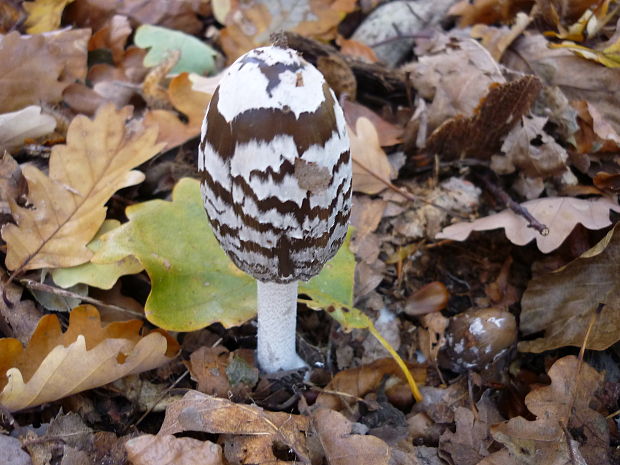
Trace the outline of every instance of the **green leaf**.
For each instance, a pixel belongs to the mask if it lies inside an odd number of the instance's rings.
[[[144,59],[144,66],[149,67],[155,66],[162,62],[171,50],[179,50],[181,54],[179,61],[171,71],[172,75],[186,71],[196,73],[201,75],[214,72],[214,58],[217,52],[208,45],[193,36],[177,31],[158,26],[145,24],[138,27],[135,34],[134,43],[141,48],[151,48]]]
[[[139,261],[133,256],[129,255],[116,262],[104,264],[97,264],[90,262],[77,266],[66,268],[53,269],[51,272],[54,282],[59,286],[66,289],[71,287],[79,283],[83,283],[95,287],[102,289],[111,289],[118,279],[124,275],[135,274],[142,271],[143,267]],[[87,247],[94,252],[98,251],[101,247],[100,237],[104,234],[119,227],[121,222],[114,220],[106,220],[93,240],[89,243]]]
[[[218,322],[227,327],[241,324],[254,316],[256,307],[256,287],[254,279],[236,268],[221,248],[213,235],[204,210],[198,180],[182,179],[173,190],[173,201],[154,200],[128,207],[126,213],[130,221],[104,235],[101,240],[103,244],[91,261],[98,263],[110,263],[132,255],[141,262],[151,279],[152,290],[145,307],[147,318],[154,324],[167,330],[190,331]],[[312,309],[327,308],[331,314],[345,329],[369,327],[370,319],[352,307],[354,267],[354,257],[348,249],[349,235],[345,243],[334,259],[327,264],[321,274],[306,283],[300,283],[300,292],[310,297],[305,301]]]

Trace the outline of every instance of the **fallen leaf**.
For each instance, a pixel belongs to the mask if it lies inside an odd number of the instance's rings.
[[[177,343],[158,332],[153,332],[143,337],[138,334],[143,323],[138,320],[114,323],[101,327],[97,309],[88,305],[78,307],[71,312],[67,331],[62,333],[58,319],[54,314],[42,317],[25,350],[16,339],[0,338],[0,404],[11,411],[15,411],[49,402],[86,390],[106,384],[129,374],[150,370],[170,361],[178,349]]]
[[[66,6],[75,0],[37,0],[30,2],[23,2],[23,8],[28,14],[26,22],[27,32],[30,34],[37,34],[51,31],[59,28],[61,21],[62,12]]]
[[[620,304],[620,286],[617,279],[620,274],[620,228],[615,227],[595,246],[561,269],[532,279],[523,295],[521,303],[522,308],[520,329],[525,336],[545,331],[544,337],[519,342],[519,351],[533,352],[537,353],[566,346],[581,346],[592,318],[600,303],[605,304],[588,338],[586,348],[594,350],[603,350],[620,340],[620,315],[617,310]]]
[[[608,199],[603,197],[595,200],[587,200],[569,197],[549,197],[528,201],[521,204],[535,218],[541,223],[547,226],[549,231],[548,235],[542,235],[532,228],[528,228],[528,221],[511,210],[505,210],[499,213],[478,219],[469,223],[457,223],[444,228],[435,238],[462,241],[466,239],[472,231],[482,231],[503,228],[508,239],[516,245],[525,245],[534,239],[540,251],[547,254],[559,247],[572,231],[577,224],[581,224],[588,229],[597,230],[610,226],[609,210],[620,212],[620,206]]]
[[[336,43],[340,48],[340,52],[344,55],[369,63],[375,63],[379,61],[373,49],[370,47],[356,40],[351,39],[347,39],[341,35],[338,35],[336,39]]]
[[[482,397],[476,404],[476,409],[461,407],[457,407],[455,411],[455,431],[453,432],[448,428],[441,436],[439,440],[439,447],[440,451],[449,455],[457,465],[477,465],[482,459],[490,454],[489,450],[494,442],[489,430],[490,426],[504,420],[497,410],[489,395],[491,391],[485,391]]]
[[[501,73],[499,66],[486,49],[476,41],[468,38],[463,39],[443,34],[434,34],[430,40],[418,39],[416,53],[419,57],[418,61],[404,66],[403,70],[409,73],[412,85],[423,98],[433,101],[428,107],[428,119],[429,133],[447,120],[458,116],[465,117],[471,115],[480,105],[480,101],[488,92],[492,84],[505,84],[506,80]],[[505,106],[507,102],[497,102]],[[499,108],[495,111],[504,110],[504,108]],[[501,120],[493,120],[494,124]]]
[[[182,122],[174,112],[166,110],[151,110],[145,116],[145,123],[146,127],[157,126],[159,131],[158,142],[165,142],[167,151],[199,135],[202,123],[211,95],[193,89],[193,84],[188,73],[182,73],[171,80],[167,92],[168,98],[174,107],[187,117],[187,123]]]
[[[377,389],[380,385],[385,376],[395,376],[403,380],[404,377],[400,368],[394,360],[390,358],[383,358],[362,366],[338,372],[319,395],[316,401],[315,405],[319,407],[336,410],[340,410],[356,402],[358,398],[362,398],[367,394]],[[410,364],[409,369],[413,368],[413,374],[415,379],[423,385],[426,376],[426,368]],[[340,396],[336,393],[344,393]]]
[[[273,453],[274,443],[283,444],[294,450],[301,460],[308,461],[308,450],[306,444],[306,433],[309,429],[309,419],[304,416],[280,412],[270,412],[253,405],[236,404],[228,400],[214,397],[194,391],[188,391],[182,399],[175,402],[168,407],[164,421],[158,434],[167,435],[187,431],[193,431],[240,436],[252,436],[255,440],[251,447],[258,449],[263,453],[262,461],[249,463],[263,463],[272,462],[276,459]]]
[[[131,109],[127,107],[117,112],[111,104],[102,108],[93,120],[78,115],[70,124],[67,135],[67,144],[54,146],[50,159],[49,177],[33,165],[23,165],[22,172],[28,183],[29,191],[28,198],[33,208],[20,207],[13,199],[8,201],[16,224],[5,224],[2,229],[2,237],[7,243],[6,265],[8,269],[20,271],[45,267],[74,266],[88,261],[93,253],[86,247],[105,219],[106,209],[104,205],[116,190],[142,182],[144,174],[130,169],[145,162],[161,150],[162,144],[155,144],[156,130],[148,129],[143,132],[132,134],[126,129],[125,121],[131,116]]]
[[[385,120],[368,108],[360,104],[348,100],[344,100],[343,105],[343,110],[347,124],[351,127],[356,127],[357,120],[361,117],[365,117],[372,123],[375,128],[379,138],[379,144],[382,146],[392,146],[403,142],[403,137],[404,129]]]
[[[214,59],[217,54],[209,45],[191,35],[178,31],[157,26],[146,24],[135,29],[134,42],[138,47],[148,49],[148,52],[144,59],[144,66],[149,67],[155,67],[163,61],[171,50],[177,50],[181,53],[179,60],[169,73],[176,74],[183,72],[192,72],[200,75],[213,73],[215,64]]]
[[[350,141],[350,150],[353,163],[353,190],[357,192],[362,192],[368,194],[376,194],[387,188],[391,183],[392,168],[385,153],[379,143],[379,138],[376,128],[370,120],[362,116],[357,119],[354,131],[349,125],[348,130]]]
[[[511,173],[518,169],[520,174],[530,177],[537,177],[544,178],[561,174],[568,169],[567,164],[568,154],[565,149],[561,146],[549,135],[543,129],[549,118],[544,117],[531,116],[524,116],[510,131],[504,139],[501,149],[505,156],[495,156],[492,160],[492,169],[499,174],[506,174]],[[501,169],[498,169],[499,162],[501,162]]]
[[[511,21],[520,9],[527,10],[536,2],[532,0],[513,1],[515,0],[502,0],[498,2],[494,0],[475,0],[471,2],[467,0],[461,0],[449,9],[448,14],[459,17],[458,24],[461,28],[480,23],[484,24],[505,23]]]
[[[22,449],[22,444],[20,440],[16,438],[2,434],[0,437],[0,450],[2,450],[2,457],[6,462],[7,464],[14,465],[32,465],[32,460],[30,455]]]
[[[346,14],[352,12],[356,6],[356,2],[352,0],[303,0],[297,1],[293,4],[282,0],[275,1],[259,0],[244,1],[232,0],[224,23],[225,27],[221,32],[221,45],[230,63],[244,53],[259,46],[265,45],[269,42],[271,34],[283,31],[291,31],[308,37],[328,40],[336,36],[335,29]]]
[[[41,102],[55,103],[61,100],[63,89],[69,84],[59,80],[64,67],[61,61],[55,56],[49,53],[45,44],[45,38],[41,35],[23,37],[16,31],[0,37],[0,113],[15,111],[28,105],[37,104]]]
[[[595,153],[616,152],[620,150],[620,136],[608,122],[603,118],[601,114],[594,105],[584,100],[572,102],[572,106],[577,110],[578,116],[577,120],[580,130],[574,136],[577,149],[580,153]]]
[[[213,442],[207,440],[203,441],[187,437],[178,438],[172,435],[156,435],[145,434],[129,440],[125,444],[128,460],[134,465],[151,465],[155,463],[159,465],[224,465],[221,447]]]
[[[466,116],[458,115],[446,121],[433,131],[425,143],[425,150],[431,154],[438,154],[448,159],[453,159],[461,157],[470,157],[486,159],[500,151],[503,138],[521,119],[529,110],[542,86],[540,80],[533,76],[525,76],[514,81],[503,84],[492,84],[472,116]]]
[[[549,49],[547,40],[541,34],[521,35],[504,54],[503,64],[516,71],[534,73],[548,86],[558,86],[569,100],[585,100],[595,106],[605,120],[612,125],[615,131],[620,133],[620,113],[616,110],[620,104],[620,88],[614,84],[620,79],[620,69],[605,68],[600,65],[576,56],[567,49]],[[591,78],[596,75],[596,79]]]
[[[312,413],[312,423],[324,450],[327,461],[330,465],[389,465],[391,457],[391,448],[383,440],[371,435],[353,434],[353,423],[348,420],[341,414],[335,411],[324,408],[321,408]]]
[[[41,113],[41,107],[32,105],[17,111],[0,115],[0,152],[9,151],[22,145],[26,139],[34,139],[51,133],[56,128],[56,121],[52,116]]]
[[[102,49],[107,49],[111,51],[114,63],[120,65],[125,57],[125,48],[128,38],[133,32],[129,20],[126,16],[118,15],[114,15],[106,21],[106,23],[93,34],[89,42],[89,50],[91,52]]]
[[[494,59],[499,63],[505,51],[517,37],[521,35],[533,20],[533,18],[522,12],[518,12],[514,23],[510,27],[504,26],[489,26],[485,24],[475,24],[471,30],[471,37],[477,39],[481,39],[481,43],[489,52]]]
[[[73,286],[79,283],[83,283],[101,289],[111,289],[120,277],[125,275],[138,273],[142,271],[143,267],[135,257],[130,255],[116,262],[107,264],[97,264],[90,262],[75,266],[75,267],[53,269],[51,272],[54,282],[61,287],[68,288]],[[101,247],[100,237],[104,234],[119,227],[121,223],[117,220],[106,220],[101,227],[94,238],[87,246],[95,254]]]
[[[132,254],[142,263],[151,279],[152,288],[145,307],[147,318],[159,327],[184,331],[196,330],[218,321],[226,327],[238,325],[252,318],[256,311],[256,293],[255,280],[235,267],[217,242],[210,228],[203,205],[198,181],[186,178],[179,181],[172,194],[172,202],[155,200],[127,207],[126,213],[130,221],[102,237],[103,246],[93,259],[93,263],[110,263]],[[352,307],[354,258],[348,250],[348,238],[336,256],[326,264],[322,272],[306,283],[300,283],[299,292],[311,297],[306,303],[314,308],[328,308],[328,313],[347,329],[365,327],[372,323],[364,314]],[[182,249],[177,245],[181,243],[186,244]]]
[[[563,465],[574,462],[572,458],[576,455],[570,450],[568,444],[583,455],[584,463],[605,465],[609,463],[607,456],[609,433],[607,425],[602,415],[589,407],[592,395],[600,386],[604,377],[587,364],[578,360],[576,356],[568,356],[557,360],[549,370],[550,385],[532,390],[524,399],[529,411],[538,418],[534,421],[529,421],[522,417],[515,417],[504,423],[491,427],[491,432],[494,439],[507,447],[511,456],[516,458],[516,463],[537,463],[553,465]],[[585,443],[579,446],[573,439],[565,437],[565,431],[583,431]]]
[[[36,327],[42,313],[36,306],[32,300],[22,299],[23,289],[14,283],[7,283],[8,276],[2,271],[0,271],[0,291],[3,297],[0,301],[0,316],[3,320],[2,328],[2,333],[18,340],[23,344],[27,343]]]

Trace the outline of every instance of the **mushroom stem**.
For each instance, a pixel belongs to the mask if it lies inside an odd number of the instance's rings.
[[[265,371],[270,373],[282,370],[291,370],[305,366],[303,360],[297,355],[295,347],[297,303],[297,293],[298,285],[297,281],[286,284],[257,281],[258,325],[257,357],[259,366]]]

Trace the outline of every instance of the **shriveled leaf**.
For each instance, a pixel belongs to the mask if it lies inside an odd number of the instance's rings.
[[[307,417],[283,412],[274,412],[266,411],[254,405],[237,404],[228,400],[214,397],[195,391],[190,391],[180,400],[175,402],[168,407],[164,421],[158,434],[163,435],[173,434],[186,431],[197,431],[218,434],[225,434],[247,436],[253,437],[256,441],[251,445],[255,448],[267,447],[261,450],[270,453],[271,457],[264,457],[263,460],[269,459],[275,461],[273,454],[274,443],[284,444],[293,450],[300,458],[305,459],[309,456],[306,444],[306,433],[309,429],[309,421]],[[251,463],[266,463],[263,461]]]
[[[376,194],[387,188],[390,183],[392,169],[385,153],[381,147],[379,141],[379,137],[374,125],[367,117],[359,117],[355,124],[355,129],[348,127],[351,146],[350,150],[353,162],[353,191],[362,192],[368,194]]]
[[[395,376],[403,379],[403,375],[401,369],[393,359],[383,358],[366,365],[338,372],[325,388],[325,392],[320,393],[315,404],[318,406],[338,410],[342,409],[346,406],[354,403],[357,398],[363,397],[370,392],[377,389],[386,376]],[[416,369],[413,366],[415,379],[420,382],[424,382],[426,375],[426,368]],[[344,393],[343,397],[334,393]]]
[[[211,98],[211,94],[194,90],[191,76],[186,73],[182,73],[171,80],[167,92],[168,99],[177,110],[186,116],[187,123],[182,122],[176,113],[168,110],[150,110],[145,117],[145,123],[146,127],[156,126],[159,131],[158,142],[166,142],[166,148],[171,149],[199,135],[204,115],[208,104]]]
[[[125,211],[130,221],[101,238],[103,243],[92,262],[109,263],[133,254],[142,264],[151,278],[152,289],[145,306],[147,318],[157,326],[172,330],[186,331],[195,330],[218,321],[226,327],[241,324],[254,316],[256,311],[256,295],[255,280],[235,267],[219,245],[210,228],[203,205],[198,180],[182,179],[174,189],[171,202],[155,200],[131,206]],[[369,326],[368,317],[352,307],[352,295],[354,259],[345,244],[319,275],[308,282],[300,284],[300,292],[311,297],[310,305],[320,308],[336,308],[333,316],[347,328]]]
[[[78,307],[71,312],[68,330],[63,333],[56,315],[46,315],[40,321],[26,349],[15,339],[0,339],[0,405],[14,411],[63,398],[72,394],[106,384],[127,375],[152,369],[170,361],[178,349],[177,343],[157,331],[142,337],[139,332],[143,322],[136,320],[109,324],[102,329],[97,308],[87,305]]]
[[[136,274],[143,270],[143,267],[137,259],[130,255],[116,262],[107,264],[97,264],[89,262],[74,267],[66,268],[60,268],[52,270],[52,276],[56,284],[64,288],[67,288],[79,283],[83,283],[95,287],[102,289],[111,289],[121,276],[131,274]],[[87,245],[91,251],[95,252],[101,248],[101,244],[100,237],[104,234],[119,227],[121,223],[117,220],[106,220],[101,227],[93,240]]]
[[[620,150],[620,136],[608,122],[603,117],[594,105],[584,100],[571,102],[578,113],[578,122],[580,129],[575,135],[575,142],[577,150],[582,153],[616,152]]]
[[[174,74],[185,72],[193,72],[200,75],[214,72],[214,58],[217,53],[209,45],[193,36],[182,32],[148,24],[144,24],[137,28],[134,37],[134,42],[138,47],[150,49],[144,60],[144,65],[148,67],[156,66],[162,62],[170,51],[175,50],[180,51],[180,57],[177,63],[170,72]]]
[[[390,146],[402,143],[404,130],[402,127],[390,123],[368,108],[360,104],[348,100],[344,100],[343,105],[343,110],[346,120],[350,127],[356,127],[357,120],[362,117],[367,118],[374,126],[378,136],[380,146]]]
[[[53,148],[50,160],[49,177],[33,165],[25,165],[21,171],[28,182],[29,191],[28,198],[33,208],[24,208],[9,199],[9,204],[16,223],[3,226],[2,237],[7,243],[6,267],[11,270],[25,270],[49,267],[75,266],[88,261],[92,255],[92,251],[86,247],[105,219],[106,209],[104,205],[116,190],[141,182],[145,176],[140,172],[131,170],[159,152],[163,144],[155,144],[156,130],[150,129],[134,134],[127,130],[126,121],[131,116],[131,108],[116,110],[111,104],[101,109],[93,120],[78,115],[69,126],[66,145],[58,145]]]
[[[321,408],[312,414],[312,422],[325,453],[329,465],[388,465],[392,454],[390,446],[376,436],[353,434],[353,423],[348,420],[341,414],[332,410]]]
[[[28,14],[26,22],[27,32],[30,34],[37,34],[50,31],[57,29],[60,25],[62,13],[66,5],[75,0],[36,0],[31,2],[24,2],[23,7]]]
[[[609,218],[610,209],[620,213],[620,206],[606,198],[599,198],[593,201],[569,197],[550,197],[527,201],[522,204],[539,222],[547,226],[550,234],[542,235],[532,228],[528,228],[528,221],[511,210],[505,210],[499,213],[478,219],[470,223],[458,223],[444,228],[435,238],[440,239],[450,239],[460,241],[465,240],[472,231],[481,231],[504,228],[508,239],[516,245],[525,245],[535,238],[538,248],[544,253],[548,253],[559,247],[577,224],[581,224],[588,229],[595,230],[601,229],[611,225]]]
[[[38,321],[43,313],[38,309],[33,301],[28,299],[22,299],[23,289],[14,283],[7,283],[8,277],[3,271],[0,271],[0,291],[4,297],[0,301],[0,316],[8,325],[11,331],[7,336],[11,336],[23,343],[27,343],[37,325]]]
[[[26,139],[36,138],[48,134],[54,130],[56,126],[56,121],[52,116],[41,113],[41,107],[32,105],[17,111],[0,115],[0,152],[9,151],[23,144]]]
[[[476,39],[481,39],[482,44],[496,61],[500,62],[502,56],[506,49],[511,45],[513,41],[517,39],[529,25],[533,18],[522,12],[518,12],[514,24],[509,27],[505,26],[489,26],[485,24],[477,24],[472,27],[471,36]]]
[[[172,435],[156,435],[145,434],[129,440],[125,444],[128,460],[134,465],[150,465],[154,464],[163,465],[224,465],[221,447],[210,441],[203,441],[187,437],[178,438]]]
[[[585,431],[585,443],[576,449],[582,453],[586,463],[607,464],[607,447],[609,439],[609,432],[603,416],[589,407],[592,395],[600,387],[604,376],[585,363],[581,364],[575,356],[567,356],[556,361],[549,371],[550,385],[535,389],[526,396],[525,401],[529,411],[537,417],[536,421],[529,421],[520,416],[490,428],[494,439],[507,447],[513,457],[517,458],[517,463],[542,463],[552,465],[562,465],[574,463],[572,459],[574,455],[569,449],[570,438],[566,438],[562,425],[569,431]]]
[[[226,28],[221,31],[221,43],[227,58],[231,62],[244,53],[255,47],[268,44],[272,33],[283,31],[289,31],[296,32],[305,36],[326,39],[334,38],[336,26],[341,22],[345,14],[354,10],[356,6],[355,0],[299,0],[293,3],[282,0],[273,1],[269,0],[256,0],[248,4],[241,1],[230,2],[230,6],[224,20]]]
[[[544,337],[528,341],[521,341],[518,346],[519,350],[537,353],[565,346],[581,346],[592,317],[600,303],[605,304],[588,338],[587,349],[603,350],[620,340],[620,283],[618,279],[620,275],[620,227],[615,227],[597,244],[581,256],[558,271],[534,278],[530,281],[521,301],[522,308],[520,329],[525,336],[545,330]]]

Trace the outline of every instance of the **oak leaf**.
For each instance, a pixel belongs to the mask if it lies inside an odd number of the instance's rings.
[[[540,251],[547,254],[559,247],[572,231],[577,224],[581,224],[588,229],[597,230],[612,225],[608,215],[610,210],[620,212],[620,206],[606,198],[599,198],[593,201],[570,197],[549,197],[528,201],[521,204],[536,220],[547,226],[549,233],[544,235],[529,227],[526,219],[509,210],[478,219],[469,223],[457,223],[444,228],[440,233],[436,235],[436,239],[448,239],[462,241],[466,239],[472,231],[483,231],[501,228],[505,229],[507,238],[516,245],[525,245],[534,239]]]
[[[387,465],[391,463],[391,449],[389,445],[378,437],[370,435],[353,434],[353,423],[338,412],[324,408],[320,408],[312,414],[312,422],[317,433],[321,444],[324,450],[327,461],[330,465]]]
[[[88,304],[76,308],[71,312],[68,330],[63,333],[56,315],[47,315],[42,317],[25,350],[16,339],[5,338],[0,340],[0,405],[14,411],[63,398],[72,394],[106,384],[127,375],[153,369],[169,361],[179,349],[177,343],[160,332],[153,332],[143,337],[139,335],[142,321],[136,320],[112,323],[102,328],[98,310]]]
[[[41,107],[32,105],[17,111],[0,115],[0,152],[16,148],[23,144],[26,139],[35,138],[51,133],[56,128],[56,120],[51,116],[41,112]]]
[[[156,144],[157,130],[151,129],[132,134],[127,130],[125,122],[132,115],[129,107],[117,111],[111,104],[101,108],[93,120],[78,115],[70,124],[67,135],[67,144],[54,146],[50,159],[49,177],[33,165],[24,165],[22,172],[28,183],[31,208],[20,207],[14,200],[8,199],[11,211],[17,224],[6,224],[2,229],[2,237],[7,243],[6,267],[11,270],[22,270],[74,266],[88,261],[93,253],[86,247],[104,221],[106,212],[105,204],[115,191],[141,182],[144,178],[142,172],[131,170],[159,152],[164,144]]]
[[[601,385],[604,376],[574,356],[567,356],[556,361],[549,370],[550,385],[534,389],[526,396],[525,401],[529,411],[538,418],[534,421],[529,421],[520,416],[495,426],[491,426],[491,434],[496,441],[504,444],[515,459],[514,463],[536,463],[554,465],[562,465],[570,463],[581,463],[576,459],[583,454],[584,463],[609,464],[606,456],[609,438],[609,431],[603,416],[589,407],[592,395]],[[580,446],[574,439],[564,436],[571,431],[583,431],[585,443]]]
[[[561,269],[532,279],[523,295],[521,305],[520,331],[526,336],[545,331],[544,337],[532,340],[521,341],[518,346],[520,351],[540,353],[544,351],[566,346],[581,346],[593,316],[601,302],[605,304],[591,330],[587,343],[587,349],[604,350],[620,339],[620,283],[617,279],[620,275],[620,227],[615,227],[595,246]]]
[[[299,0],[295,2],[289,2],[282,0],[253,0],[248,2],[237,0],[232,0],[224,21],[226,27],[221,32],[221,41],[225,54],[230,62],[251,49],[268,43],[270,39],[270,34],[282,31],[291,31],[308,37],[326,39],[335,38],[336,26],[341,22],[345,14],[353,11],[356,6],[355,0]]]
[[[222,451],[220,446],[209,441],[201,441],[197,439],[186,437],[178,438],[172,435],[156,435],[145,434],[129,440],[125,443],[128,459],[133,465],[150,465],[154,464],[163,465],[223,465]]]
[[[252,460],[243,463],[264,463],[277,462],[273,453],[274,444],[283,444],[292,449],[303,460],[307,460],[308,452],[306,441],[306,433],[309,429],[309,421],[307,417],[281,412],[270,412],[253,405],[236,404],[226,399],[217,398],[195,391],[190,391],[180,400],[175,402],[168,407],[164,421],[158,434],[165,435],[188,431],[193,431],[240,436],[246,448],[246,454],[254,454]],[[228,446],[234,451],[237,445],[233,443]],[[249,443],[243,439],[250,439]]]
[[[187,123],[182,122],[176,113],[168,110],[152,110],[145,115],[145,126],[150,127],[154,126],[159,128],[158,142],[166,142],[166,149],[170,149],[179,145],[192,138],[197,137],[200,133],[203,118],[208,104],[211,98],[210,94],[194,90],[191,76],[187,73],[182,73],[171,80],[167,92],[168,99],[176,109],[187,117]]]

